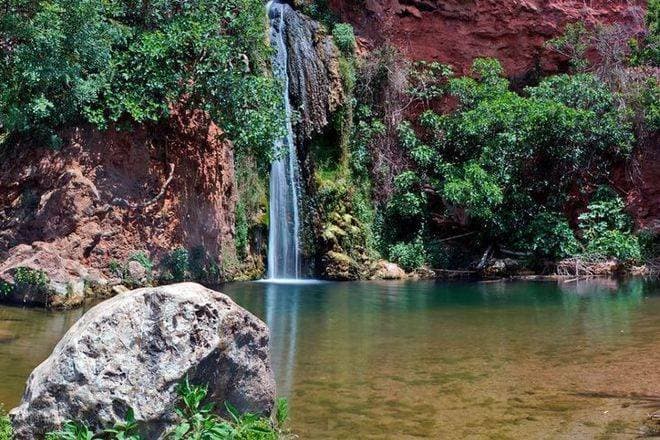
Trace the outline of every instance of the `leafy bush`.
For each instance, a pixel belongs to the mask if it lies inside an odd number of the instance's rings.
[[[637,262],[642,259],[642,250],[638,238],[632,234],[632,222],[628,214],[624,211],[625,205],[622,199],[612,190],[608,187],[600,187],[587,207],[587,211],[579,216],[581,230],[584,238],[587,243],[586,247],[587,253],[608,257],[614,257],[622,261]]]
[[[288,415],[288,407],[285,399],[278,399],[276,410],[276,424],[267,418],[248,413],[241,415],[230,403],[225,403],[225,408],[229,416],[229,420],[224,420],[216,415],[213,404],[203,404],[207,394],[207,388],[191,384],[187,377],[178,385],[179,407],[174,411],[181,421],[169,432],[164,438],[176,440],[276,440],[283,437],[283,427]],[[96,434],[84,423],[69,421],[65,422],[59,431],[51,432],[46,435],[46,440],[86,440],[101,439],[124,440],[142,440],[138,433],[138,424],[132,409],[128,409],[126,420]],[[0,430],[0,440],[5,440],[2,435]]]
[[[448,203],[463,206],[469,214],[476,218],[480,218],[489,219],[493,214],[493,209],[502,203],[503,199],[503,193],[494,176],[486,172],[478,163],[470,161],[461,167],[446,167],[445,175],[446,180],[443,189],[443,194]]]
[[[524,241],[539,256],[564,255],[575,251],[576,243],[565,220],[545,217],[543,213],[559,213],[571,200],[574,188],[605,181],[613,163],[629,156],[635,139],[629,113],[619,108],[617,96],[591,74],[561,75],[545,78],[538,86],[526,88],[524,95],[511,91],[498,61],[478,58],[473,65],[473,77],[449,78],[447,90],[459,100],[459,108],[449,115],[439,115],[430,110],[422,113],[417,130],[408,122],[398,125],[399,142],[416,166],[416,172],[407,174],[406,183],[415,179],[415,184],[402,187],[400,179],[388,206],[386,225],[395,223],[401,233],[391,235],[394,243],[410,240],[401,234],[411,228],[410,219],[414,218],[418,226],[423,228],[430,213],[438,215],[438,206],[444,208],[444,215],[480,231],[486,241],[514,247]],[[543,230],[545,234],[531,233],[533,229]],[[427,231],[417,229],[413,232],[428,235]]]
[[[389,247],[389,260],[398,264],[403,268],[408,271],[420,268],[425,264],[426,260],[424,246],[421,239],[418,239],[413,242],[399,242]]]
[[[9,418],[1,404],[0,405],[0,440],[12,440],[13,436],[13,429]]]
[[[151,273],[153,269],[153,263],[146,252],[140,251],[132,255],[129,259],[129,261],[133,261],[137,262],[149,273]]]
[[[346,23],[338,23],[333,27],[332,34],[334,41],[337,46],[344,54],[348,55],[352,55],[355,49],[356,44],[356,40],[353,28],[350,24]]]
[[[166,255],[163,261],[163,266],[167,271],[171,280],[175,282],[180,282],[185,280],[188,276],[190,264],[189,263],[189,251],[183,248],[176,248]]]
[[[127,121],[144,122],[161,120],[169,115],[169,105],[185,100],[190,106],[209,111],[241,149],[251,148],[262,154],[269,154],[272,140],[281,130],[281,99],[278,84],[265,72],[271,51],[264,37],[265,10],[260,0],[202,0],[183,4],[176,0],[146,2],[139,8],[130,0],[89,1],[85,0],[53,0],[46,2],[26,2],[22,0],[8,0],[0,17],[0,32],[11,45],[11,49],[0,65],[0,118],[3,131],[10,134],[38,136],[56,145],[60,142],[55,134],[58,128],[85,119],[104,129],[110,123]]]
[[[565,218],[555,213],[542,212],[533,221],[530,226],[531,244],[527,246],[536,256],[542,258],[559,259],[571,256],[576,254],[580,251],[580,246],[573,232]]]
[[[391,199],[388,204],[388,210],[391,214],[396,216],[402,221],[418,221],[424,213],[426,201],[424,196],[419,187],[420,183],[419,177],[412,171],[406,171],[396,176],[394,181],[395,191]]]

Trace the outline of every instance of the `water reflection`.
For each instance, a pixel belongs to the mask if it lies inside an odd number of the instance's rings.
[[[293,429],[303,438],[355,438],[411,437],[444,438],[546,438],[569,437],[577,431],[584,438],[596,438],[607,417],[633,420],[640,408],[574,397],[575,390],[660,393],[660,352],[657,348],[660,334],[660,292],[657,284],[635,279],[616,284],[609,279],[559,284],[531,282],[492,283],[380,282],[286,285],[262,283],[236,283],[218,287],[267,323],[271,331],[271,352],[279,394],[290,399]],[[0,400],[11,406],[17,402],[29,372],[50,353],[53,345],[82,312],[57,313],[0,307]]]

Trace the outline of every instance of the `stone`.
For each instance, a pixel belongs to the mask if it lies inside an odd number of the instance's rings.
[[[115,295],[117,295],[130,291],[126,286],[119,284],[118,285],[114,285],[112,288],[112,293]]]
[[[143,265],[136,261],[130,260],[127,265],[128,274],[131,279],[139,283],[143,283],[147,280],[148,274],[147,269]]]
[[[9,250],[7,257],[4,261],[0,262],[0,280],[13,285],[15,282],[14,277],[18,268],[26,268],[44,273],[47,278],[46,285],[38,288],[29,288],[15,289],[6,301],[22,305],[28,305],[62,307],[69,307],[80,304],[85,296],[87,286],[93,286],[101,291],[107,284],[107,280],[99,270],[87,267],[78,261],[68,258],[60,253],[60,249],[53,243],[35,242],[30,245],[24,244],[16,246]]]
[[[374,279],[393,280],[406,278],[406,272],[399,266],[395,263],[390,262],[383,260],[379,260],[376,264]]]
[[[352,281],[360,279],[360,268],[358,263],[352,258],[344,253],[332,250],[323,255],[322,262],[324,268],[323,275],[325,279],[337,281]]]
[[[268,327],[257,318],[234,303],[229,297],[194,283],[182,283],[160,287],[138,289],[118,295],[92,308],[70,329],[47,359],[33,371],[29,378],[21,404],[10,413],[17,440],[43,438],[44,434],[59,427],[66,420],[82,421],[97,431],[125,418],[128,408],[134,409],[142,438],[161,439],[176,421],[177,385],[187,376],[192,383],[208,385],[208,400],[215,403],[219,411],[227,400],[240,411],[269,415],[274,407],[275,385],[268,346],[269,338]]]

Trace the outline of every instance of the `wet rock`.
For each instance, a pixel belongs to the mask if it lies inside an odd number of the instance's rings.
[[[299,119],[295,128],[296,134],[300,142],[322,132],[323,128],[329,123],[331,115],[344,100],[343,88],[339,68],[339,53],[330,36],[326,34],[321,24],[285,5],[283,9],[288,53],[288,66],[289,86],[292,108],[299,111]]]
[[[406,278],[406,272],[399,266],[395,263],[390,262],[383,260],[379,260],[376,264],[374,270],[375,271],[374,275],[374,279],[393,280]]]
[[[268,348],[269,331],[261,321],[237,305],[228,297],[193,283],[183,283],[163,287],[139,289],[122,294],[99,304],[84,315],[67,333],[56,347],[50,357],[34,370],[30,376],[21,405],[10,412],[17,439],[35,439],[58,427],[66,420],[78,420],[88,423],[95,431],[123,420],[129,407],[134,409],[143,438],[153,439],[162,438],[175,421],[174,408],[177,402],[176,386],[187,375],[193,383],[209,385],[209,400],[221,405],[228,400],[242,412],[269,414],[274,406],[275,387]]]
[[[335,251],[329,251],[323,256],[324,276],[327,280],[346,281],[356,280],[360,279],[360,268],[358,263],[351,257],[343,253]]]

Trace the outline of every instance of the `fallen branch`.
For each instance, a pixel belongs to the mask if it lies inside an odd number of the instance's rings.
[[[436,241],[439,243],[442,242],[450,241],[456,239],[461,238],[475,234],[476,232],[472,231],[474,232],[470,232],[458,235],[445,238]]]

